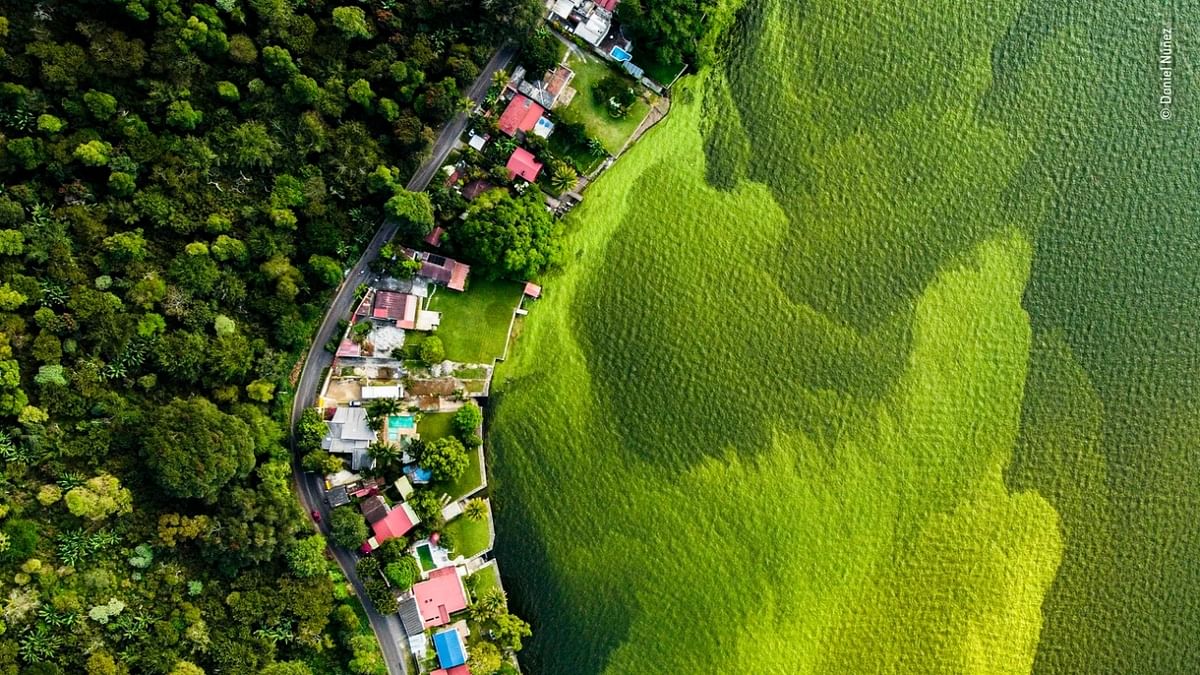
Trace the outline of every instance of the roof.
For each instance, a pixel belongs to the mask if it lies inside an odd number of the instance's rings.
[[[446,232],[444,228],[440,226],[436,226],[424,239],[424,242],[429,245],[435,247],[439,247],[441,244],[442,235]]]
[[[586,22],[580,22],[575,28],[574,33],[589,43],[595,46],[599,46],[608,33],[610,28],[610,20],[599,12],[593,12],[588,18]]]
[[[411,530],[420,520],[407,503],[403,503],[389,510],[384,518],[372,524],[372,529],[375,535],[375,539],[380,543],[396,537],[402,536]]]
[[[335,355],[339,357],[357,357],[361,355],[361,346],[348,339],[342,339]]]
[[[360,504],[360,508],[369,523],[373,524],[383,519],[387,515],[389,510],[386,501],[380,496],[376,495],[363,500]]]
[[[560,65],[545,76],[545,90],[556,99],[562,92],[574,77],[575,73],[570,68]]]
[[[451,627],[433,634],[433,641],[437,654],[439,665],[443,668],[452,668],[466,663],[466,650],[460,633]]]
[[[414,489],[406,476],[402,475],[393,484],[401,496],[401,497],[406,499],[413,493]]]
[[[552,9],[552,13],[564,19],[568,19],[576,3],[572,0],[557,0]]]
[[[414,585],[413,592],[417,600],[421,615],[426,627],[442,626],[449,623],[451,614],[464,610],[467,605],[466,593],[461,580],[455,567],[446,567],[431,572],[427,580]]]
[[[525,180],[531,182],[535,181],[543,165],[537,161],[533,154],[523,148],[517,147],[507,162],[506,167],[511,177],[519,176]]]
[[[539,118],[532,132],[533,134],[547,139],[553,131],[555,127],[554,123],[544,116]]]
[[[361,387],[361,398],[366,400],[384,398],[399,398],[402,394],[401,385],[365,385]]]
[[[534,298],[539,298],[542,290],[540,286],[531,282],[526,282],[524,288],[524,295]]]
[[[528,97],[518,94],[511,101],[500,118],[498,125],[501,132],[513,137],[517,131],[530,131],[536,123],[538,118],[544,114],[545,109]]]
[[[478,151],[482,151],[488,140],[488,136],[484,135],[483,136],[472,134],[467,144],[472,148]]]
[[[409,594],[400,601],[398,610],[403,628],[408,636],[422,635],[424,631],[424,627],[417,602],[414,595]]]
[[[469,666],[464,664],[447,669],[445,668],[441,668],[431,671],[430,675],[470,675]]]
[[[495,187],[494,185],[484,180],[475,180],[465,185],[462,191],[463,198],[471,202],[484,192]]]
[[[405,248],[404,252],[422,264],[419,276],[431,279],[444,285],[451,290],[463,291],[470,271],[469,266],[450,258],[438,254],[426,252],[419,252]]]
[[[420,305],[420,300],[416,295],[399,293],[394,291],[380,290],[376,294],[373,306],[372,316],[377,319],[393,319],[398,327],[408,329],[415,329],[416,315]]]
[[[345,485],[339,485],[334,487],[327,492],[327,499],[330,506],[334,508],[350,503],[350,499]]]
[[[595,0],[595,4],[599,7],[609,11],[615,10],[616,6],[619,4],[620,0]]]

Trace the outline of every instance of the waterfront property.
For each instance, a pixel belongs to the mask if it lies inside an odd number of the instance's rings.
[[[468,603],[465,589],[457,567],[446,567],[431,572],[428,579],[413,585],[413,592],[424,624],[427,628],[449,624],[451,615],[466,609]]]

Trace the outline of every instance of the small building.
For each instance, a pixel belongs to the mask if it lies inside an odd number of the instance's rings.
[[[487,181],[480,179],[466,184],[463,188],[462,195],[466,201],[470,202],[486,191],[495,187],[494,185]]]
[[[583,21],[576,25],[574,33],[585,41],[594,46],[599,47],[608,34],[611,27],[611,13],[606,10],[596,9]]]
[[[540,297],[542,290],[540,286],[531,282],[526,282],[523,291],[524,295],[535,299]]]
[[[538,175],[543,167],[541,163],[537,162],[533,154],[523,148],[518,147],[513,152],[506,165],[510,178],[518,176],[531,183],[536,181]]]
[[[477,135],[472,133],[468,141],[468,146],[477,151],[482,151],[489,139],[489,136],[485,135]]]
[[[569,20],[572,12],[575,8],[576,4],[576,0],[557,0],[554,4],[551,10],[551,14],[563,21]]]
[[[465,290],[465,286],[470,270],[469,266],[447,257],[427,252],[419,252],[405,247],[404,251],[406,255],[422,264],[418,275],[443,285],[449,289],[459,291]]]
[[[327,502],[331,508],[336,508],[350,503],[350,499],[345,485],[337,485],[328,491],[326,495]]]
[[[394,482],[394,486],[402,498],[406,499],[412,495],[415,490],[407,477],[402,475]]]
[[[360,345],[349,339],[342,339],[335,355],[337,357],[358,357],[362,356],[362,350]]]
[[[449,624],[451,615],[466,609],[467,605],[466,592],[456,567],[447,567],[431,571],[428,579],[413,585],[413,591],[425,628],[437,627]]]
[[[532,131],[533,134],[542,138],[548,138],[553,132],[556,126],[549,119],[543,116],[538,119]]]
[[[373,525],[386,517],[389,512],[389,508],[383,497],[377,495],[366,498],[360,504],[360,509],[369,524]]]
[[[429,234],[423,240],[426,244],[432,247],[440,247],[445,230],[444,228],[439,225],[433,228]]]
[[[519,94],[512,99],[500,118],[498,124],[500,131],[509,136],[515,136],[518,131],[525,132],[531,131],[536,124],[538,119],[544,115],[545,109],[526,95]]]
[[[354,471],[373,467],[374,461],[367,451],[368,446],[377,439],[376,433],[368,426],[365,409],[358,407],[339,406],[334,412],[333,416],[327,421],[328,433],[322,441],[322,448],[334,454],[350,454],[351,468]]]
[[[447,628],[433,634],[433,642],[440,667],[446,669],[466,664],[467,660],[466,646],[459,631],[453,628]]]
[[[573,70],[565,66],[559,65],[554,70],[547,73],[543,80],[545,90],[551,97],[551,108],[556,107],[560,102],[564,105],[568,104],[573,95],[573,90],[569,86],[575,75]],[[569,89],[572,94],[563,96]]]
[[[397,399],[403,397],[403,391],[401,385],[398,384],[394,385],[365,385],[361,387],[361,397],[363,400],[384,399]]]
[[[424,631],[424,625],[415,596],[410,591],[404,594],[400,599],[398,612],[406,635],[410,637],[423,635]]]
[[[470,675],[469,665],[464,664],[447,669],[445,668],[439,668],[430,672],[430,675]]]
[[[374,535],[373,539],[380,544],[390,539],[403,536],[413,529],[420,520],[411,507],[406,502],[393,507],[379,520],[371,524]]]

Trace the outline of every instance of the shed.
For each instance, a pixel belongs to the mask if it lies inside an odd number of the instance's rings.
[[[393,399],[402,397],[402,389],[400,384],[394,385],[366,385],[361,387],[361,398],[365,400],[378,399]]]

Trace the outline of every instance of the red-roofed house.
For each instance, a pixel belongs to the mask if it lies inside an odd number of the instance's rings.
[[[531,298],[540,298],[542,289],[539,285],[532,282],[526,282],[524,288],[524,294]]]
[[[440,668],[430,672],[430,675],[470,675],[470,671],[468,665],[464,664],[447,669]]]
[[[414,329],[416,325],[417,314],[419,310],[420,299],[414,295],[385,290],[381,290],[376,293],[373,305],[372,317],[378,319],[389,319],[395,321],[397,326],[404,329]]]
[[[455,567],[446,567],[431,572],[428,579],[414,585],[413,590],[421,616],[426,628],[441,626],[450,623],[450,615],[467,608],[467,596],[461,580]]]
[[[386,540],[402,536],[411,530],[420,520],[410,506],[406,502],[394,507],[381,519],[371,524],[376,543],[381,544]]]
[[[541,116],[545,113],[545,109],[528,97],[520,94],[513,98],[501,116],[498,125],[501,131],[510,136],[515,136],[518,131],[528,132],[532,130]]]
[[[596,0],[595,2],[596,6],[602,8],[611,12],[615,10],[616,6],[619,4],[619,0]]]
[[[417,275],[431,279],[444,285],[451,290],[464,291],[466,282],[470,271],[470,266],[447,257],[427,252],[418,252],[405,247],[404,253],[423,264]]]
[[[534,182],[543,166],[541,163],[537,162],[535,156],[526,149],[518,147],[514,151],[506,165],[510,177],[519,176],[529,182]]]
[[[433,247],[439,247],[443,236],[445,232],[444,228],[440,226],[437,226],[425,237],[424,242]]]

